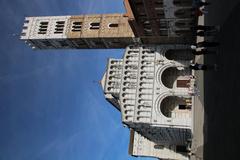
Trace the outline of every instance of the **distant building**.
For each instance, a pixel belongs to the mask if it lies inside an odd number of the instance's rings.
[[[107,70],[102,80],[102,84],[106,99],[116,107],[121,112],[123,124],[134,130],[134,139],[130,145],[131,154],[137,156],[151,156],[160,158],[164,158],[168,155],[173,159],[183,156],[181,159],[187,159],[187,150],[180,154],[177,150],[177,148],[187,148],[189,140],[192,138],[192,125],[193,121],[192,106],[192,96],[194,93],[194,81],[191,70],[189,68],[190,61],[193,57],[193,56],[187,45],[159,45],[145,46],[131,46],[127,47],[123,59],[109,59]],[[144,149],[144,145],[138,143],[139,139],[148,145],[151,143],[152,150]]]
[[[129,18],[129,23],[136,37],[140,37],[142,44],[169,44],[173,43],[182,44],[192,43],[195,39],[194,33],[191,28],[193,26],[197,24],[197,19],[195,11],[192,7],[192,0],[124,0],[125,7],[127,11],[127,15]]]

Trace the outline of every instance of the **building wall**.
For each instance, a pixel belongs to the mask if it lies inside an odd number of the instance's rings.
[[[194,32],[191,29],[192,26],[196,25],[197,21],[197,17],[192,8],[192,0],[124,0],[126,10],[129,17],[129,22],[136,37],[140,37],[143,44],[170,44],[174,43],[183,44],[190,43],[194,42],[195,38]]]
[[[194,42],[195,38],[194,32],[190,28],[196,24],[197,19],[193,12],[191,4],[192,0],[181,0],[183,1],[175,0],[124,0],[127,13],[125,14],[103,14],[71,16],[34,17],[26,17],[21,37],[21,39],[26,41],[32,48],[39,49],[53,49],[75,48],[79,49],[84,48],[124,48],[130,44],[190,44]]]
[[[121,14],[101,14],[97,15],[91,15],[69,16],[63,16],[41,17],[26,17],[21,37],[21,39],[26,41],[28,44],[34,48],[41,49],[48,49],[55,48],[59,49],[64,48],[124,48],[128,45],[135,42],[134,35],[128,23],[128,18]]]
[[[120,111],[121,107],[120,106],[119,96],[122,74],[122,70],[123,64],[122,59],[113,59],[111,58],[108,60],[107,69],[104,75],[104,76],[101,81],[102,86],[104,91],[105,97],[107,100],[109,102]]]
[[[129,154],[135,156],[141,156],[154,157],[162,159],[181,160],[189,160],[187,152],[181,152],[177,151],[176,147],[178,146],[174,145],[158,144],[151,141],[140,134],[132,130],[131,129],[129,149]]]
[[[126,51],[120,65],[117,64],[121,61],[119,60],[112,60],[110,59],[105,77],[104,92],[114,94],[120,105],[120,109],[122,116],[122,122],[142,135],[155,143],[167,144],[184,145],[188,140],[192,138],[192,96],[193,92],[191,88],[194,84],[191,78],[191,72],[188,68],[190,61],[191,54],[186,45],[171,45],[145,46],[130,46],[126,48]],[[182,60],[180,56],[169,56],[169,52],[171,54],[179,53],[179,50],[190,54],[187,60]],[[172,59],[167,59],[166,55],[171,58]],[[113,87],[109,85],[113,83]]]

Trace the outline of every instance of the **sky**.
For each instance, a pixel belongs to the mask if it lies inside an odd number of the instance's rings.
[[[128,155],[129,129],[122,126],[120,113],[104,99],[103,92],[98,82],[102,77],[106,68],[107,58],[121,58],[124,52],[122,49],[114,50],[40,50],[34,51],[20,40],[18,35],[21,31],[25,16],[43,16],[66,15],[76,15],[94,13],[124,13],[123,0],[13,0],[0,0],[0,17],[1,21],[0,30],[1,37],[0,41],[0,160],[148,160],[151,158],[135,158]]]

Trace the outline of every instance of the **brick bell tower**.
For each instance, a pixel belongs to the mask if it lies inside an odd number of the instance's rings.
[[[137,41],[128,22],[128,17],[124,16],[124,14],[98,14],[94,15],[67,16],[36,17],[26,17],[25,20],[23,30],[21,35],[21,39],[26,41],[33,49],[67,49],[69,48],[76,49],[107,48],[124,48],[130,44],[132,44]]]

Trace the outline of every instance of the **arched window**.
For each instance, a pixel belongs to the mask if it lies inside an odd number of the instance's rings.
[[[82,22],[76,21],[77,22],[73,22],[72,25],[72,32],[80,32],[82,28]]]
[[[41,22],[40,23],[38,33],[39,34],[46,34],[47,32],[49,22],[45,21]]]
[[[64,30],[65,25],[65,21],[57,21],[55,27],[55,32],[53,33],[58,34],[62,34]]]
[[[90,29],[95,30],[100,28],[100,23],[98,22],[93,22],[91,23],[90,24]]]
[[[116,28],[120,25],[117,23],[111,23],[107,26],[110,28]]]

